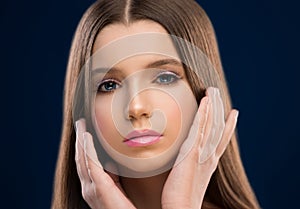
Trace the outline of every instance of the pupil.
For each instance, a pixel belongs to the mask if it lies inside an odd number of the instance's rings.
[[[110,90],[114,89],[116,84],[113,82],[109,82],[105,84],[105,88],[106,90]]]
[[[162,75],[164,76],[161,76],[160,80],[162,81],[160,82],[169,82],[170,80],[170,76],[166,75]]]

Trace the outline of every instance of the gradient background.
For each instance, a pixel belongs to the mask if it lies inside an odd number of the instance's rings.
[[[297,208],[299,204],[299,148],[300,143],[299,124],[299,36],[299,5],[293,0],[229,0],[225,1],[207,0],[198,0],[211,18],[217,34],[220,50],[234,106],[240,110],[240,115],[238,125],[241,155],[250,181],[262,207],[267,209],[280,208]],[[1,105],[2,109],[1,136],[1,199],[0,208],[41,209],[50,207],[54,172],[61,132],[63,86],[68,53],[76,26],[86,8],[94,1],[75,0],[11,1],[1,1],[0,12],[1,36]]]

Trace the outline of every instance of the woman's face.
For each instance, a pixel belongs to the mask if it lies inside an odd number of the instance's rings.
[[[194,115],[197,108],[196,102],[188,84],[183,66],[178,58],[170,57],[165,55],[149,53],[131,56],[118,62],[111,67],[104,73],[92,73],[93,77],[92,80],[96,89],[95,98],[93,105],[94,115],[94,124],[100,142],[106,151],[111,155],[117,153],[132,159],[155,159],[156,156],[161,156],[160,159],[156,159],[158,167],[172,159],[177,152],[187,134]],[[166,30],[156,22],[150,21],[139,21],[126,26],[122,24],[113,24],[105,27],[98,35],[94,44],[93,53],[102,49],[117,40],[138,34],[149,33],[156,33],[167,34]],[[109,59],[116,53],[115,49],[112,53],[104,55]],[[110,156],[118,162],[119,157]],[[143,172],[142,168],[136,169]],[[158,43],[163,45],[168,43]]]

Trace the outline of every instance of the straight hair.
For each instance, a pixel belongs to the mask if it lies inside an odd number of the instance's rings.
[[[225,116],[232,108],[231,101],[227,86],[225,77],[222,66],[215,34],[213,27],[208,17],[203,9],[194,0],[99,0],[89,7],[83,16],[76,30],[70,51],[65,81],[63,118],[61,142],[56,168],[52,202],[52,209],[81,209],[90,208],[82,197],[80,181],[77,173],[75,159],[75,147],[76,135],[74,127],[72,114],[73,100],[78,79],[81,69],[92,55],[93,46],[98,33],[109,24],[120,23],[127,25],[142,20],[151,20],[156,22],[163,26],[169,34],[177,36],[190,42],[201,50],[207,57],[219,78],[201,78],[201,80],[189,69],[185,68],[187,78],[198,103],[203,96],[205,90],[208,86],[204,83],[212,83],[219,89],[224,105]],[[241,209],[260,208],[254,193],[249,183],[240,158],[236,134],[234,134],[229,144],[221,158],[216,169],[210,180],[203,202],[202,208],[226,208]]]

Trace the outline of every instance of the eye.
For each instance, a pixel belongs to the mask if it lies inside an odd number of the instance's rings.
[[[101,82],[98,88],[98,92],[102,92],[106,93],[107,92],[111,92],[121,87],[121,85],[117,82],[113,80],[105,80]]]
[[[164,72],[158,73],[160,74],[156,77],[155,81],[156,83],[165,85],[170,84],[176,82],[179,78],[180,80],[180,76],[179,76],[176,74],[172,72],[167,71],[169,72]]]

